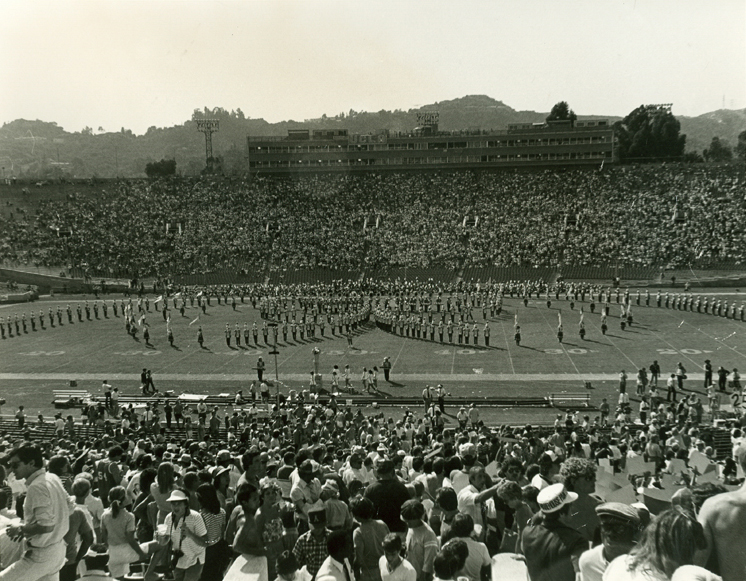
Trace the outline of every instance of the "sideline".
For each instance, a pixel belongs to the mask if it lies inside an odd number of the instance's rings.
[[[427,374],[418,373],[408,374],[396,373],[396,380],[418,382],[456,381],[471,382],[489,382],[494,381],[513,382],[572,381],[618,381],[618,373],[556,374],[451,374],[447,373]],[[72,379],[80,381],[100,381],[104,376],[111,381],[140,381],[140,374],[90,373],[77,373],[73,371],[65,373],[0,373],[0,381],[22,380],[66,381]],[[252,374],[213,374],[157,373],[156,380],[165,381],[237,382],[254,380],[256,376]],[[281,380],[305,382],[308,378],[307,374],[284,374],[280,373]],[[704,381],[704,373],[687,373],[688,379],[685,386],[687,390],[695,382]]]

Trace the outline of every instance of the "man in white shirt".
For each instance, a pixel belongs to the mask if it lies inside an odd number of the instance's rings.
[[[349,459],[349,467],[344,470],[343,475],[343,480],[345,485],[349,485],[350,482],[355,479],[359,480],[364,483],[367,481],[367,476],[363,471],[363,460],[361,455],[357,452],[352,454]]]
[[[384,555],[379,559],[379,570],[381,574],[382,581],[416,581],[417,577],[417,573],[412,564],[401,556],[403,551],[403,542],[400,536],[395,533],[389,533],[384,539],[383,544]]]
[[[309,459],[304,461],[298,468],[297,472],[299,479],[297,483],[292,485],[290,495],[296,509],[296,515],[307,527],[308,521],[308,515],[310,508],[318,503],[321,490],[321,485],[319,479],[315,478],[312,460]],[[303,528],[304,532],[308,528]]]
[[[483,516],[485,504],[494,494],[498,488],[498,484],[485,489],[487,478],[484,467],[480,466],[473,466],[469,472],[469,480],[470,484],[461,490],[457,495],[459,512],[470,515],[473,519],[474,525],[479,527],[480,533],[478,536],[479,541],[484,538],[484,532],[485,522]]]
[[[329,555],[322,564],[316,575],[316,581],[355,581],[354,573],[348,559],[345,555],[350,553],[347,547],[348,546],[347,535],[346,531],[337,530],[329,533],[327,539],[327,550]]]
[[[50,579],[54,581],[65,562],[66,547],[64,537],[69,527],[69,517],[72,510],[72,504],[59,478],[44,469],[42,450],[37,445],[26,443],[10,452],[9,465],[17,479],[26,479],[27,494],[24,506],[24,523],[8,527],[5,532],[12,541],[26,540],[27,551],[22,558],[0,573],[0,581],[33,581]]]

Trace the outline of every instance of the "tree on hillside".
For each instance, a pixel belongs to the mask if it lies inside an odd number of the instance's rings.
[[[671,112],[670,108],[641,105],[630,113],[621,121],[615,122],[614,127],[618,142],[617,152],[621,161],[648,161],[680,159],[684,152],[686,140],[686,135],[680,135],[680,123]]]
[[[146,164],[145,171],[146,175],[150,178],[155,178],[175,175],[176,171],[176,161],[173,159],[169,160],[163,159],[158,162],[151,162]]]
[[[713,137],[709,147],[703,151],[703,156],[706,161],[711,162],[719,162],[730,161],[734,155],[731,148],[726,142],[721,141],[719,137]]]
[[[735,149],[735,153],[737,158],[742,161],[746,161],[746,129],[738,135],[738,141]]]
[[[560,101],[554,105],[546,119],[546,121],[564,120],[570,120],[573,125],[576,120],[577,116],[571,108],[570,110],[568,103],[564,101]]]

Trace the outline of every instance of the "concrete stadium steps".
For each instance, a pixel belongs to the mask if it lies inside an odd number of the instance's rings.
[[[468,406],[473,402],[481,407],[550,407],[549,399],[545,397],[456,397],[448,396],[446,400],[446,406],[450,408]],[[360,407],[371,407],[375,404],[382,407],[398,407],[402,406],[415,407],[423,405],[423,400],[419,397],[386,397],[374,394],[358,394],[340,393],[335,396],[338,402],[344,403],[351,400],[353,406]],[[166,397],[162,395],[153,397],[120,395],[119,400],[120,407],[126,407],[129,403],[138,404],[156,402],[161,406],[168,399],[172,403],[176,401],[177,397]],[[209,406],[217,406],[226,407],[234,404],[234,395],[206,395],[204,401]],[[330,398],[329,391],[323,390],[318,399],[319,403],[325,404]],[[98,395],[94,395],[90,397],[94,403],[103,402],[104,398]],[[242,404],[234,408],[239,409],[248,408],[252,404]],[[583,405],[577,404],[577,409],[594,409]],[[560,408],[574,408],[573,403],[568,403]],[[81,407],[74,405],[69,408],[58,408],[63,410]],[[193,405],[197,401],[184,403]],[[257,407],[263,406],[258,400]]]
[[[31,441],[48,441],[56,438],[54,422],[54,417],[45,417],[45,424],[39,425],[35,418],[32,422],[28,417],[23,429],[19,428],[16,419],[0,419],[0,440],[12,441],[24,438],[27,430],[31,432]],[[75,433],[76,439],[97,439],[108,432],[105,428],[96,426],[89,423],[84,424],[79,421],[75,421]],[[171,438],[184,439],[186,435],[184,428],[177,428],[174,420],[170,429],[163,424],[165,430],[165,437],[170,440]],[[223,422],[218,436],[222,440],[227,440],[227,432]],[[193,438],[197,436],[197,423],[193,420],[192,425]],[[66,431],[63,438],[70,439]],[[110,425],[113,420],[108,419],[106,420]],[[63,411],[63,419],[67,414]]]

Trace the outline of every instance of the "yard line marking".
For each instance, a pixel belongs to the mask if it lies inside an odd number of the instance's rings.
[[[514,375],[516,374],[510,350],[510,346],[505,328],[504,321],[500,318],[500,322],[504,337],[506,344],[507,351],[512,371]]]
[[[678,352],[679,356],[687,359],[699,369],[703,369],[703,366],[691,357],[684,353],[679,349],[676,348],[672,343],[667,340],[660,334],[649,329],[648,332],[655,336],[659,338],[659,340],[667,344],[674,350]],[[683,323],[686,321],[682,321],[682,325]]]
[[[567,356],[571,364],[575,370],[577,374],[580,374],[579,370],[572,359],[564,344],[560,343],[561,347],[564,352]],[[550,328],[550,334],[552,329],[552,324],[548,322],[542,310],[538,310],[544,320]]]
[[[710,335],[699,328],[694,326],[691,322],[687,322],[685,323],[695,329],[702,334],[725,347],[742,356],[746,359],[746,354],[743,353],[737,350],[736,347],[732,347],[726,344],[722,338],[722,340]],[[741,322],[739,322],[728,319],[725,320],[731,322],[731,328],[733,327],[732,322],[737,324]],[[670,313],[667,313],[669,317],[674,316]],[[701,313],[697,313],[698,315]]]
[[[402,344],[400,349],[393,363],[392,364],[392,370],[398,361],[406,343],[406,339],[403,337],[401,337]]]
[[[599,334],[600,336],[608,340],[609,344],[620,352],[633,366],[636,370],[640,368],[635,363],[626,353],[626,352],[619,347],[610,339],[608,335]],[[600,334],[600,329],[596,328],[591,321],[593,320],[589,318],[589,322],[593,327],[593,328],[598,330]]]

